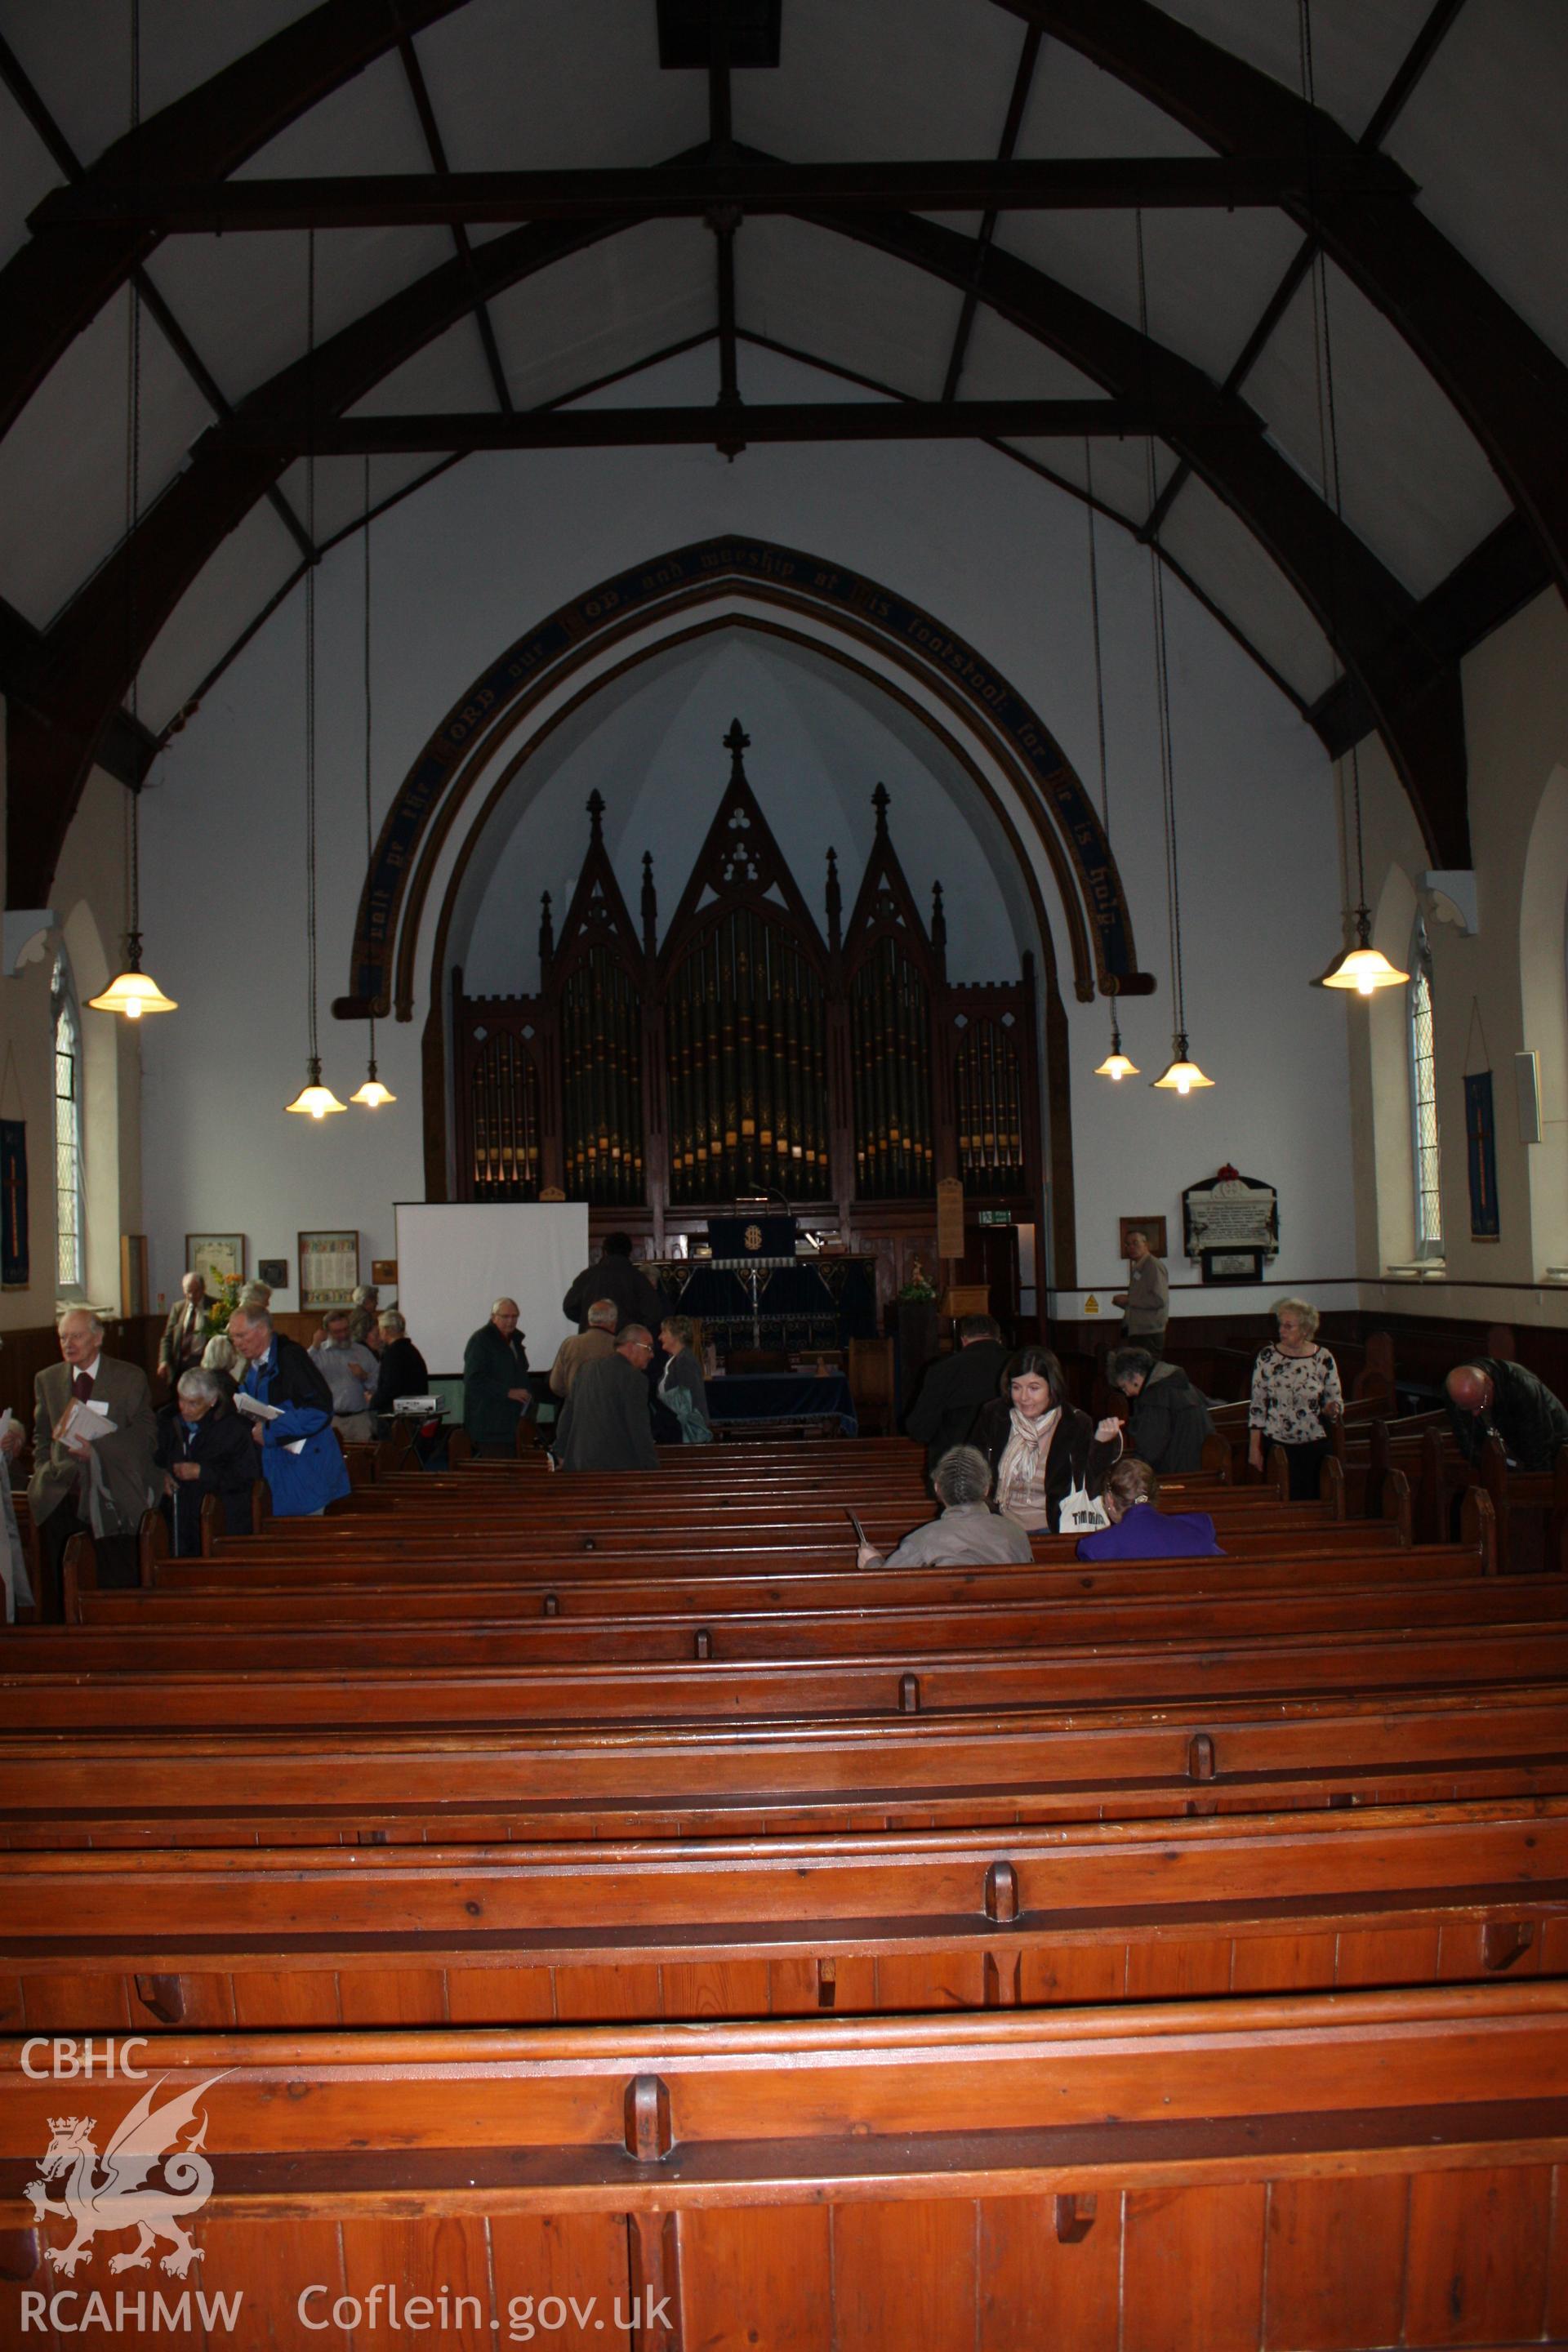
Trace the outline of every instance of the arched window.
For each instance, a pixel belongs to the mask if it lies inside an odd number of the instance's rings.
[[[80,1296],[86,1284],[82,1114],[83,1077],[80,1024],[68,962],[63,952],[57,957],[51,986],[54,1045],[57,1258],[57,1290],[61,1297]]]
[[[1409,1004],[1413,1167],[1416,1255],[1439,1258],[1443,1253],[1439,1141],[1435,1060],[1431,955],[1424,923],[1417,918],[1412,942]]]

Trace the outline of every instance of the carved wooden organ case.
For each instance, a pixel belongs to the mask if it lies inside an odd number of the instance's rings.
[[[468,998],[452,975],[458,1198],[524,1202],[552,1189],[605,1211],[642,1212],[657,1231],[689,1222],[684,1213],[772,1189],[803,1211],[826,1206],[863,1225],[862,1209],[916,1202],[927,1215],[937,1180],[957,1174],[970,1197],[1037,1215],[1041,1176],[1037,1030],[1032,957],[1014,982],[953,985],[947,979],[941,884],[925,925],[891,844],[886,789],[877,786],[873,850],[846,926],[835,851],[826,851],[826,937],[819,930],[745,777],[739,721],[724,740],[732,758],[730,782],[661,945],[651,858],[645,856],[639,926],[634,925],[602,837],[603,799],[592,794],[587,855],[558,937],[544,897],[538,995]]]

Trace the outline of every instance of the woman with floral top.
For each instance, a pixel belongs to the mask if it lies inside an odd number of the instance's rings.
[[[1317,1499],[1321,1464],[1331,1448],[1327,1426],[1342,1418],[1344,1397],[1332,1353],[1316,1343],[1319,1312],[1303,1299],[1285,1298],[1275,1306],[1278,1342],[1264,1347],[1255,1362],[1248,1420],[1250,1465],[1259,1474],[1264,1468],[1266,1447],[1281,1446],[1289,1461],[1290,1499]]]

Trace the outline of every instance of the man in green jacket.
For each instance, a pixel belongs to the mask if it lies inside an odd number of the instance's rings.
[[[478,1453],[510,1454],[515,1452],[519,1422],[532,1407],[527,1381],[529,1362],[521,1334],[518,1331],[519,1309],[515,1301],[502,1297],[494,1302],[489,1321],[472,1335],[466,1347],[464,1360],[464,1426]]]

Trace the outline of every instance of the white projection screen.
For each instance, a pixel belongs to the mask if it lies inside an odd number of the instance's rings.
[[[573,1280],[589,1261],[588,1207],[584,1202],[545,1203],[438,1204],[399,1202],[395,1206],[398,1266],[397,1304],[433,1377],[458,1377],[468,1338],[488,1318],[494,1298],[508,1295],[518,1301],[531,1370],[548,1369],[561,1342],[577,1329],[562,1316],[561,1300]]]

